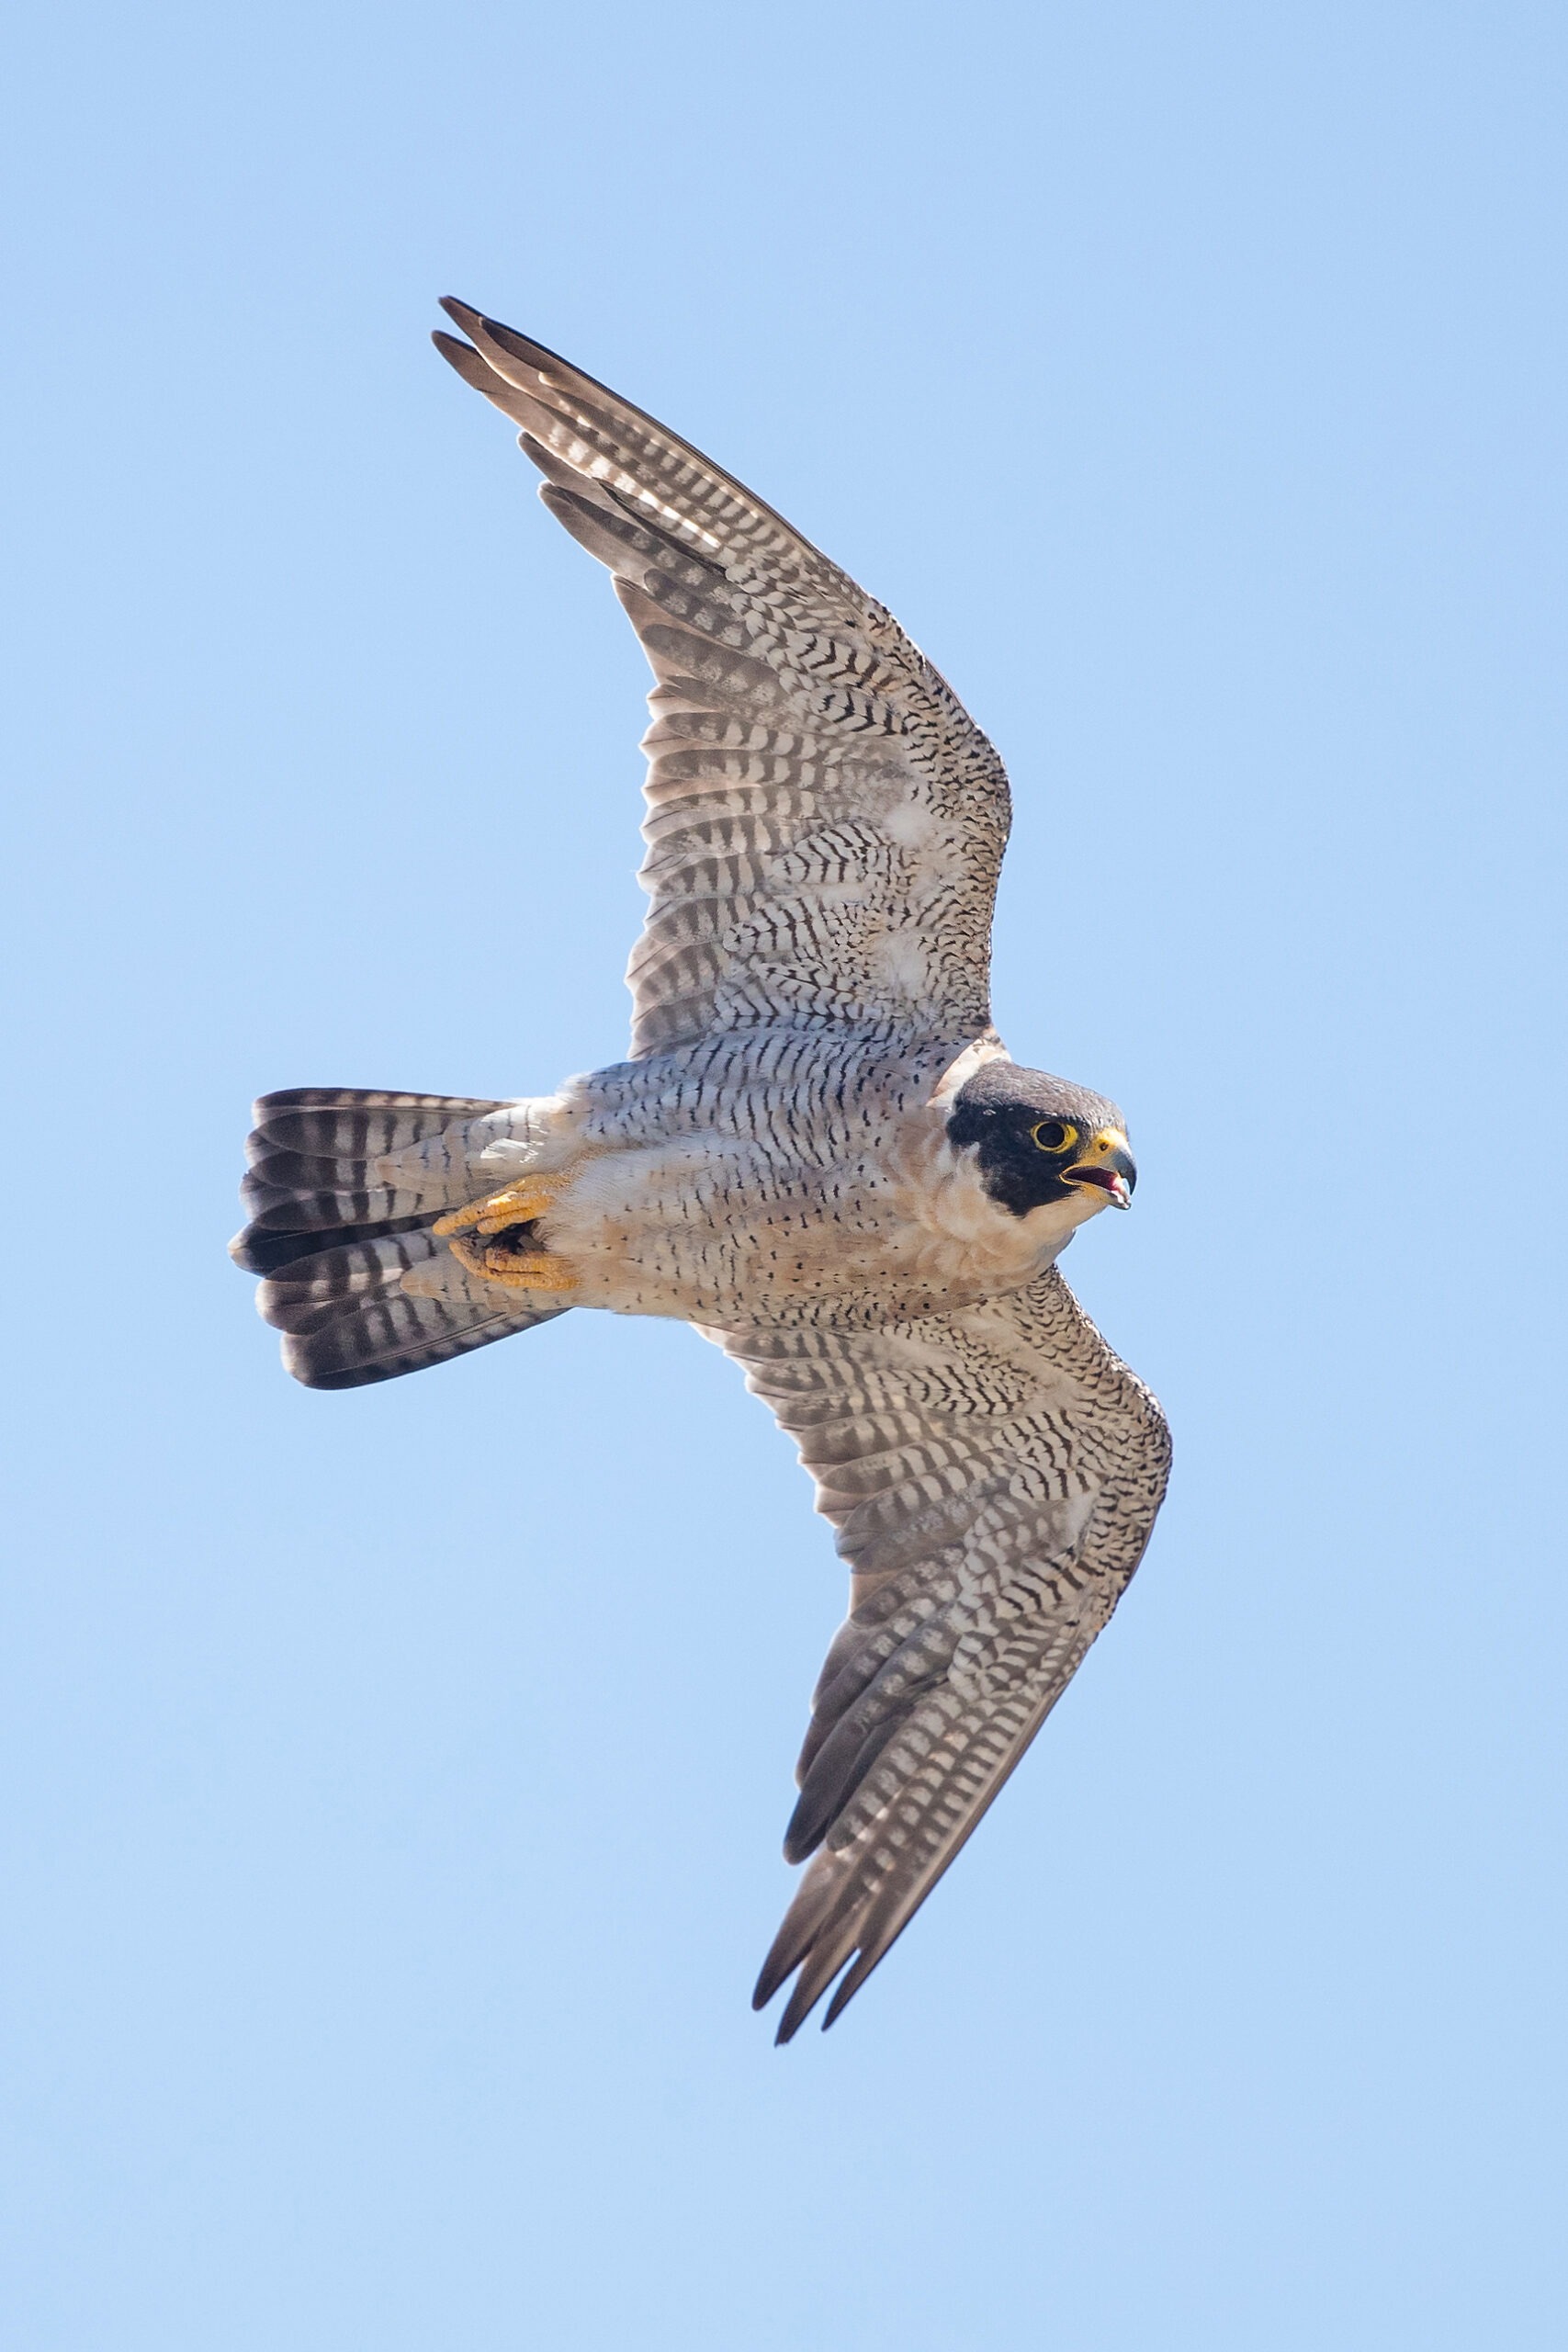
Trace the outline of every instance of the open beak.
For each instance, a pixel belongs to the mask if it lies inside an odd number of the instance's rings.
[[[1111,1204],[1123,1211],[1131,1206],[1131,1196],[1136,1182],[1136,1168],[1125,1137],[1117,1128],[1101,1128],[1077,1160],[1063,1172],[1063,1182],[1095,1187],[1107,1194]]]

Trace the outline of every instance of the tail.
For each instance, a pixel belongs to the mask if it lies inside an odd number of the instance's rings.
[[[438,1363],[550,1319],[566,1309],[531,1305],[469,1272],[429,1230],[436,1218],[503,1184],[537,1137],[538,1117],[528,1102],[342,1090],[300,1089],[271,1093],[256,1102],[242,1197],[251,1220],[229,1248],[237,1265],[263,1276],[256,1304],[265,1319],[281,1330],[284,1367],[308,1386],[337,1390],[384,1380]]]

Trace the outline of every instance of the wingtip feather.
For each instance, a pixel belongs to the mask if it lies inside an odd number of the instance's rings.
[[[830,2029],[885,1955],[885,1950],[874,1951],[862,1949],[834,1991],[822,2020],[821,2030],[824,2033]]]

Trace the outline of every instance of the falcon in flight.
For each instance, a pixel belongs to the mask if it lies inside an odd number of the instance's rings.
[[[549,511],[608,570],[653,671],[641,881],[652,902],[627,972],[635,1006],[629,1058],[511,1102],[316,1088],[271,1093],[257,1103],[235,1261],[262,1278],[258,1304],[297,1379],[339,1390],[429,1366],[583,1306],[687,1320],[731,1356],[797,1444],[850,1570],[850,1605],[817,1685],[784,1853],[807,1868],[760,1973],[758,2007],[794,1977],[777,2037],[787,2041],[836,1978],[829,2025],[873,1971],[977,1825],[1110,1616],[1145,1548],[1168,1475],[1169,1436],[1157,1403],[1083,1314],[1055,1263],[1078,1227],[1107,1207],[1127,1208],[1136,1176],[1120,1110],[1094,1091],[1013,1063],[990,1023],[987,969],[994,893],[1009,825],[1009,785],[996,752],[892,616],[758,499],[673,434],[541,345],[453,300],[436,345],[459,375],[517,424]]]

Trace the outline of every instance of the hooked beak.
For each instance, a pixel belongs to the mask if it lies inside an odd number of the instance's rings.
[[[1119,1129],[1109,1127],[1101,1129],[1077,1160],[1063,1172],[1062,1182],[1094,1187],[1108,1195],[1111,1204],[1123,1210],[1130,1208],[1132,1193],[1136,1183],[1136,1168],[1125,1137]]]

